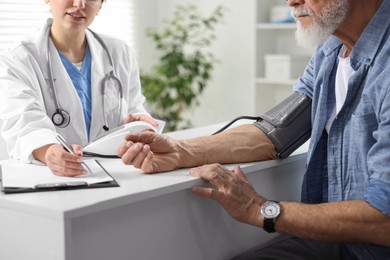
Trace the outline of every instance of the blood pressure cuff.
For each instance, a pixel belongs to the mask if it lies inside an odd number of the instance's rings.
[[[259,118],[261,119],[254,123],[257,127],[265,133],[274,145],[277,152],[277,158],[286,158],[309,139],[311,134],[311,99],[304,94],[295,92]]]

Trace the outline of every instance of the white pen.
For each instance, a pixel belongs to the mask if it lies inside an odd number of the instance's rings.
[[[65,141],[62,137],[63,136],[57,135],[56,139],[57,139],[64,148],[70,153],[74,155],[76,155],[73,150]],[[92,174],[92,172],[88,166],[85,162],[81,162],[82,167],[90,174]]]

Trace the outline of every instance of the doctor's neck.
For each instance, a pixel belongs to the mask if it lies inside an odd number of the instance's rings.
[[[85,32],[81,32],[76,34],[74,33],[62,33],[64,32],[59,33],[55,29],[55,27],[52,27],[51,32],[51,38],[56,48],[69,60],[73,63],[78,63],[83,61],[85,55],[86,49],[87,40],[86,39]]]

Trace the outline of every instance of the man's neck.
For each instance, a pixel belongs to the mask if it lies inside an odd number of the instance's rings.
[[[333,34],[344,43],[344,47],[346,48],[346,52],[350,53],[363,32],[366,27],[379,8],[383,0],[372,0],[368,1],[364,0],[357,0],[355,1],[350,1],[350,10],[348,15],[345,21]]]

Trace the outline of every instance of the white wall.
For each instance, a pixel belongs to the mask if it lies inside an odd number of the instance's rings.
[[[0,134],[0,160],[7,159],[9,158],[6,148],[6,145],[3,139]],[[0,130],[2,126],[2,121],[0,119]]]
[[[216,58],[220,60],[214,71],[212,82],[210,82],[200,100],[200,105],[186,115],[187,118],[190,118],[194,126],[200,126],[220,122],[230,121],[233,118],[240,115],[251,115],[253,104],[250,103],[251,89],[254,84],[255,70],[254,72],[255,56],[255,0],[240,1],[232,0],[166,0],[162,1],[156,0],[139,0],[138,4],[140,12],[138,18],[141,35],[138,35],[138,43],[139,49],[138,59],[141,69],[148,69],[158,58],[153,50],[153,42],[144,36],[144,28],[151,27],[158,27],[163,18],[170,18],[176,5],[192,2],[198,6],[204,15],[209,15],[212,10],[218,5],[224,5],[227,10],[224,17],[224,22],[217,27],[217,39],[213,45],[213,51]]]

